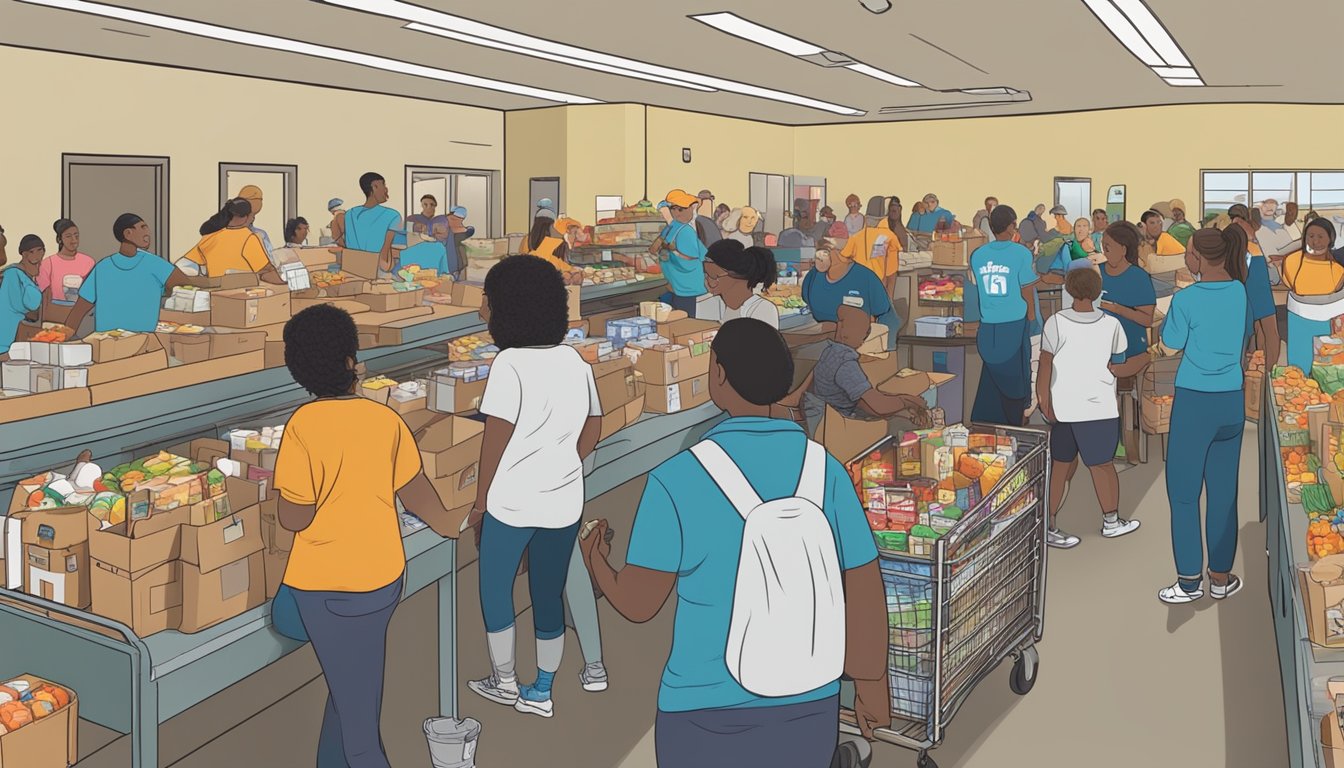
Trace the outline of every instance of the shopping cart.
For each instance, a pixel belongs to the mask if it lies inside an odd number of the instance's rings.
[[[1049,454],[1045,433],[1033,430],[980,426],[976,430],[1017,438],[1017,461],[988,494],[971,506],[959,523],[938,540],[930,558],[880,550],[880,567],[887,598],[890,633],[889,668],[893,726],[874,731],[877,739],[918,751],[919,768],[937,768],[929,753],[943,741],[944,730],[976,686],[1008,657],[1015,659],[1009,681],[1012,691],[1023,696],[1034,687],[1040,660],[1035,645],[1043,635]],[[857,734],[852,711],[842,712],[842,730]]]

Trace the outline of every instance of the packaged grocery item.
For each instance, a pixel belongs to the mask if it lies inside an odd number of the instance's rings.
[[[900,531],[875,531],[875,538],[878,548],[883,551],[900,553],[904,553],[908,551],[908,533]]]
[[[919,477],[922,469],[921,447],[919,435],[912,432],[907,432],[900,439],[897,456],[899,476],[903,478],[912,478]]]
[[[885,489],[887,520],[887,530],[909,532],[919,521],[918,507],[912,491],[908,485]]]
[[[862,480],[864,488],[879,486],[888,486],[894,484],[896,475],[895,468],[892,462],[881,452],[873,452],[864,462],[862,466]]]

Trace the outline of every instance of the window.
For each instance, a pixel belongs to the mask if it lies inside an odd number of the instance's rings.
[[[1322,215],[1344,215],[1344,171],[1259,170],[1241,171],[1214,171],[1202,171],[1202,204],[1203,218],[1223,213],[1233,204],[1257,205],[1271,198],[1281,204],[1290,201],[1297,201],[1301,216],[1314,209]]]
[[[466,224],[475,227],[478,237],[491,237],[499,229],[495,220],[496,171],[442,168],[407,165],[405,169],[406,179],[405,215],[421,214],[421,198],[427,194],[435,198],[437,215],[445,215],[458,206],[468,208]]]

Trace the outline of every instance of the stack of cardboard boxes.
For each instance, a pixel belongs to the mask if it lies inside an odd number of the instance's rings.
[[[690,318],[678,318],[656,323],[654,335],[627,343],[624,350],[647,385],[645,408],[651,413],[670,414],[691,409],[709,402],[708,388],[710,345],[719,327],[718,323]]]
[[[459,524],[465,520],[476,500],[480,458],[484,435],[484,424],[474,420],[448,415],[433,421],[416,434],[417,445],[420,450],[423,470],[434,486],[446,508],[452,511]]]

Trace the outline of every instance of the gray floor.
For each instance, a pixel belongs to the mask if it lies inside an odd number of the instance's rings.
[[[1079,549],[1051,555],[1041,674],[1035,689],[1024,698],[1009,692],[1007,666],[983,683],[948,729],[945,743],[934,754],[942,768],[1056,765],[1274,768],[1285,765],[1285,730],[1269,612],[1263,526],[1256,522],[1257,493],[1253,434],[1249,430],[1242,465],[1242,533],[1238,568],[1248,587],[1228,602],[1170,609],[1155,600],[1155,592],[1173,579],[1161,460],[1122,473],[1123,510],[1145,522],[1142,530],[1120,541],[1103,541],[1089,480],[1076,479],[1060,523],[1084,538]],[[461,687],[462,712],[484,723],[478,766],[488,768],[544,765],[562,768],[653,768],[652,727],[658,676],[670,642],[672,609],[644,625],[628,624],[602,603],[605,653],[613,684],[606,694],[587,694],[575,678],[581,663],[572,637],[556,687],[557,717],[547,721],[483,702]],[[312,765],[325,688],[310,650],[304,649],[163,726],[162,765],[180,768]],[[437,706],[432,683],[434,595],[429,589],[403,603],[393,621],[382,726],[391,764],[399,768],[430,766],[420,724]],[[488,672],[473,562],[462,569],[459,654],[463,679]],[[129,763],[127,741],[86,723],[81,732],[82,768],[121,768]],[[615,555],[620,557],[642,482],[636,480],[591,503],[588,515],[608,517],[618,532]],[[874,766],[914,766],[913,753],[879,744]],[[533,653],[525,642],[520,649],[519,669],[532,669]],[[474,547],[465,543],[462,561],[474,560]],[[519,585],[518,606],[525,606],[526,593]]]

